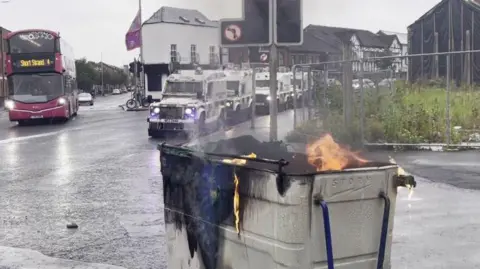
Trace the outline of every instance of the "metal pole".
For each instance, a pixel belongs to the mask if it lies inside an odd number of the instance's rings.
[[[138,93],[139,91],[137,81],[137,75],[138,71],[137,66],[137,60],[138,59],[134,58],[134,75],[133,77],[134,79],[135,93]]]
[[[144,61],[143,56],[143,47],[142,28],[141,30],[143,21],[142,18],[142,0],[139,0],[138,4],[139,6],[140,33],[140,51],[139,62],[143,64]],[[146,87],[144,87],[145,76],[144,69],[143,67],[140,76],[140,83],[142,88],[143,86],[143,95],[146,96]]]
[[[391,94],[396,92],[394,90],[395,87],[393,79],[393,69],[390,68],[388,71],[389,75],[389,80],[390,92]]]
[[[447,55],[446,63],[447,67],[446,89],[446,122],[447,128],[446,132],[447,140],[447,145],[451,145],[451,135],[450,108],[450,75],[451,77],[450,55]]]
[[[277,101],[278,103],[277,96],[277,90],[278,86],[277,77],[277,45],[273,44],[270,51],[270,65],[269,69],[270,77],[270,104],[269,108],[270,116],[270,141],[278,141],[277,117],[278,112]]]
[[[293,75],[293,102],[292,100],[293,108],[293,127],[296,128],[297,126],[297,85],[297,79],[296,74],[298,67],[298,65],[294,65],[292,69]]]
[[[323,108],[327,108],[328,106],[327,96],[328,84],[328,64],[325,64],[324,67],[324,76],[323,95],[323,99],[322,104],[323,102]]]
[[[364,63],[362,59],[360,59],[360,70],[359,77],[360,91],[360,132],[362,147],[363,145],[365,140],[364,139],[364,120],[365,116],[364,105],[364,85],[363,81],[364,77]]]
[[[103,96],[105,92],[104,89],[104,73],[103,58],[103,51],[101,54],[101,88],[102,94]]]
[[[251,129],[255,129],[255,125],[256,109],[256,68],[254,67],[251,69],[253,70],[252,75],[252,99],[251,115]]]
[[[307,89],[308,97],[307,101],[308,111],[308,120],[311,120],[312,118],[312,112],[311,110],[312,106],[312,102],[314,99],[314,95],[312,81],[313,77],[312,76],[312,70],[310,69],[308,69],[307,78],[308,79],[307,84]]]
[[[305,86],[305,71],[306,70],[302,69],[301,74],[301,93],[302,93],[301,97],[302,97],[301,101],[302,115],[302,123],[304,123],[306,122],[305,107],[305,93],[306,95]]]

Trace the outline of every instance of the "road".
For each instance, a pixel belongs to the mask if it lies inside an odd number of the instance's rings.
[[[146,112],[125,112],[118,108],[129,96],[98,97],[95,107],[82,107],[78,117],[65,124],[19,127],[10,123],[0,114],[0,223],[0,268],[111,268],[165,268],[165,259],[162,186],[158,156],[156,145],[162,141],[149,139],[146,132]],[[475,191],[459,189],[428,181],[432,180],[449,183],[469,181],[471,185],[456,184],[461,187],[478,186],[480,169],[472,163],[478,160],[473,153],[459,154],[458,161],[453,161],[452,153],[433,153],[395,154],[397,161],[409,171],[413,171],[430,180],[421,179],[413,197],[409,199],[405,190],[401,190],[397,201],[392,260],[395,268],[475,268],[480,262],[474,255],[480,251],[480,243],[473,235],[478,229],[472,224],[480,221],[480,209],[476,206],[480,201],[480,194]],[[250,133],[266,138],[268,134],[268,116],[257,119],[257,129],[253,132],[246,123],[228,131],[201,139],[197,142]],[[279,136],[283,136],[291,126],[292,112],[286,112],[279,116],[280,127]],[[79,225],[78,229],[69,230],[65,226],[72,221]],[[385,158],[391,153],[379,153],[376,158]],[[458,167],[469,169],[460,172]]]

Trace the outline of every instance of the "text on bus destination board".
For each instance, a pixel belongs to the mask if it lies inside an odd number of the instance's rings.
[[[54,64],[54,63],[52,60],[48,59],[33,59],[29,60],[20,60],[19,63],[20,67],[41,67],[50,66]]]

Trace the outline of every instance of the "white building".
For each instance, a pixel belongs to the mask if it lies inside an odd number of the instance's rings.
[[[147,95],[151,95],[155,99],[159,99],[166,78],[170,73],[170,69],[174,66],[199,65],[203,66],[208,65],[217,65],[220,63],[219,50],[220,38],[218,22],[209,20],[207,17],[197,10],[184,9],[169,7],[162,7],[156,12],[146,21],[142,24],[142,46],[144,70],[146,75],[145,84]]]
[[[408,53],[408,34],[404,33],[391,32],[389,31],[380,30],[378,33],[380,35],[394,35],[396,36],[401,47],[401,55],[405,57]],[[401,61],[400,68],[397,70],[403,72],[407,72],[408,68],[408,59],[404,57]]]

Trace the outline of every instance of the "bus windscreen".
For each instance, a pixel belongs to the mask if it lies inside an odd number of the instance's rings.
[[[15,74],[7,78],[9,85],[10,99],[24,103],[33,103],[46,102],[54,99],[64,94],[62,79],[62,75],[54,73],[45,73],[41,74]]]
[[[31,32],[25,32],[19,33],[11,37],[8,42],[9,46],[9,53],[13,54],[34,53],[51,53],[55,52],[55,37],[51,34],[47,32],[41,31],[33,31]]]

